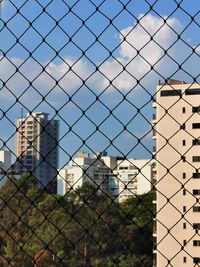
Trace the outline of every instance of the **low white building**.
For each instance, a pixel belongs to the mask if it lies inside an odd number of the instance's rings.
[[[123,202],[128,198],[136,195],[143,194],[148,192],[152,189],[153,169],[153,160],[142,160],[126,159],[117,157],[103,156],[98,155],[91,158],[88,153],[84,152],[78,152],[77,154],[65,169],[61,169],[57,178],[57,182],[58,194],[62,195],[66,194],[69,190],[74,190],[85,182],[88,182],[99,188],[103,191],[109,191],[113,198],[117,202]]]
[[[65,195],[68,191],[77,189],[78,187],[82,186],[84,182],[87,182],[93,185],[103,189],[108,188],[109,169],[102,161],[95,157],[94,158],[90,158],[88,153],[86,152],[78,152],[74,158],[69,162],[68,166],[64,169],[59,170],[59,174],[57,177],[57,193],[61,195]]]
[[[10,172],[11,166],[11,153],[10,151],[0,150],[0,187],[4,185],[6,182],[8,178],[7,177],[6,172]]]
[[[151,160],[143,160],[126,159],[124,160],[120,159],[122,160],[117,160],[117,165],[114,171],[113,170],[114,177],[117,182],[117,189],[113,190],[113,192],[119,193],[115,196],[118,202],[122,202],[126,200],[130,197],[137,195],[140,195],[148,192],[151,191],[152,187],[153,171],[153,161]]]
[[[11,165],[11,153],[10,151],[0,150],[0,170],[6,171],[10,169]]]

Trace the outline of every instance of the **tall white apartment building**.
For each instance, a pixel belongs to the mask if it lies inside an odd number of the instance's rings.
[[[156,91],[156,101],[152,104],[156,109],[156,116],[153,121],[154,125],[154,138],[156,142],[156,182],[157,198],[155,202],[156,206],[156,215],[154,237],[155,245],[154,256],[154,266],[162,267],[169,266],[178,267],[183,266],[187,267],[200,266],[200,168],[200,85],[197,83],[191,84],[187,84],[182,81],[173,80],[169,80],[164,84],[158,84]]]
[[[73,189],[74,190],[85,182],[88,182],[99,188],[103,191],[110,192],[111,195],[116,202],[122,202],[135,195],[142,194],[149,192],[152,188],[153,166],[153,161],[146,160],[142,160],[124,159],[117,157],[103,156],[90,158],[88,153],[79,152],[69,164],[66,169],[61,169],[57,178],[58,180],[58,194],[64,195],[69,191]]]
[[[58,163],[58,146],[59,124],[58,120],[48,120],[48,113],[36,112],[35,113],[27,114],[27,117],[20,118],[16,120],[17,135],[16,140],[16,150],[17,160],[16,165],[17,169],[17,173],[21,174],[25,172],[31,172],[38,180],[38,188],[48,188],[51,192],[56,192],[56,182]]]

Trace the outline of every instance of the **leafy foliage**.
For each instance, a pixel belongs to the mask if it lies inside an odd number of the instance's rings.
[[[113,266],[126,267],[152,266],[152,193],[129,199],[124,203],[120,204],[114,203],[108,195],[100,193],[91,184],[86,184],[62,197],[55,195],[48,194],[37,189],[35,179],[29,174],[25,174],[19,180],[11,179],[0,189],[0,250],[1,254],[0,261],[0,266],[23,266],[27,267],[36,266],[48,267],[63,266],[69,266],[80,267],[85,266],[106,267]]]

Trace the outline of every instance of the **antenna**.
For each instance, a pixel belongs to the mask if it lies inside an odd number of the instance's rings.
[[[24,111],[23,113],[23,108],[21,108],[21,118],[23,118],[23,117]]]

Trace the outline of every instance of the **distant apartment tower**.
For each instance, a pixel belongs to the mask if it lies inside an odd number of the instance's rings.
[[[58,146],[59,124],[58,120],[48,120],[48,113],[37,112],[29,114],[28,112],[27,117],[20,118],[16,120],[17,133],[16,144],[16,149],[17,161],[16,163],[17,173],[22,174],[25,172],[30,172],[37,178],[38,182],[38,187],[42,189],[46,188],[53,192],[56,192],[56,180],[58,164]]]
[[[154,241],[155,245],[153,266],[162,267],[169,266],[178,267],[183,266],[187,267],[196,266],[200,266],[200,168],[200,85],[197,83],[191,84],[187,84],[182,81],[172,80],[168,80],[166,83],[158,85],[156,91],[156,100],[152,103],[156,110],[156,115],[153,120],[154,126],[154,138],[156,142],[156,148],[155,152],[156,158],[156,176],[157,178],[156,183],[157,199],[155,200],[156,208],[156,217],[154,231]]]

